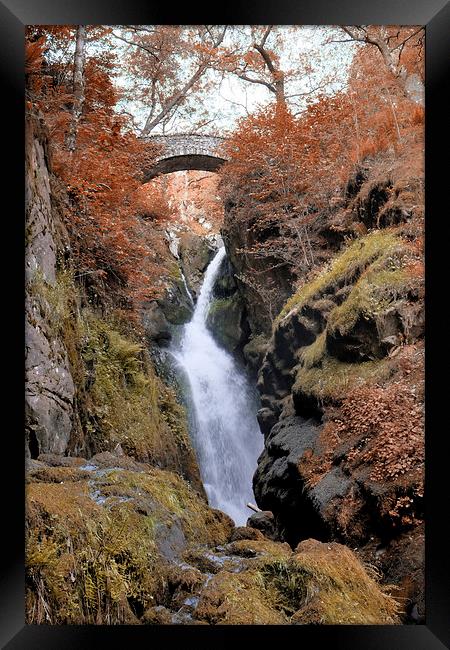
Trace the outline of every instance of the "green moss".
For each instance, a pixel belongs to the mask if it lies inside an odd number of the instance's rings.
[[[27,285],[27,293],[38,301],[42,316],[50,327],[54,336],[64,332],[66,328],[68,321],[76,321],[77,313],[77,306],[75,298],[77,294],[74,283],[72,273],[68,270],[59,271],[56,276],[56,280],[54,284],[48,282],[39,268],[33,278]]]
[[[303,367],[307,369],[317,365],[324,355],[326,351],[326,330],[324,330],[316,339],[312,344],[301,349],[300,357]]]
[[[136,623],[147,607],[163,602],[167,594],[167,564],[161,554],[157,533],[166,527],[180,526],[188,542],[222,544],[227,541],[231,532],[231,524],[225,517],[215,513],[182,478],[171,472],[153,469],[146,473],[113,470],[106,473],[85,472],[85,480],[73,481],[67,468],[60,468],[61,483],[31,482],[27,488],[27,615],[29,623],[72,624],[95,624]],[[102,506],[91,497],[97,490],[106,499]],[[65,473],[70,480],[64,480]]]
[[[209,314],[213,315],[214,314],[218,312],[220,312],[224,309],[227,309],[231,302],[229,298],[215,298],[211,303],[209,309]]]
[[[169,274],[168,274],[170,279],[176,282],[181,282],[182,284],[182,279],[181,270],[178,263],[177,264],[176,262],[171,265],[169,270]]]
[[[207,324],[211,329],[215,337],[222,346],[232,351],[241,343],[243,335],[241,324],[243,309],[243,305],[237,293],[232,296],[227,298],[217,298],[212,301],[207,316]]]
[[[141,473],[118,470],[112,470],[102,477],[96,478],[96,485],[103,495],[127,495],[136,499],[149,497],[154,507],[154,516],[161,521],[168,517],[175,518],[182,529],[188,541],[199,543],[225,543],[232,523],[225,517],[213,513],[204,499],[200,498],[190,484],[175,473],[151,467],[147,473]]]
[[[319,297],[329,288],[343,281],[349,281],[371,263],[381,258],[386,258],[394,253],[402,244],[393,229],[375,230],[367,235],[352,242],[314,279],[301,287],[286,303],[275,321],[277,323],[294,308],[299,309],[309,300],[315,297]]]
[[[318,367],[300,367],[297,372],[296,379],[293,388],[293,393],[302,393],[313,397],[322,402],[341,398],[344,393],[359,385],[367,383],[376,383],[382,381],[388,377],[391,371],[390,359],[384,359],[359,363],[345,363],[326,355]]]
[[[201,492],[201,486],[198,468],[188,433],[187,417],[183,407],[177,401],[175,392],[164,384],[156,375],[147,352],[137,340],[130,323],[113,313],[99,318],[89,307],[80,312],[78,292],[71,273],[66,270],[58,273],[54,285],[47,282],[39,271],[28,285],[29,293],[35,301],[52,336],[60,339],[67,351],[73,379],[77,389],[78,406],[82,415],[84,433],[92,452],[110,450],[120,443],[125,452],[134,457],[175,469],[194,482]]]
[[[255,578],[263,589],[267,591],[274,607],[289,616],[293,614],[299,609],[307,594],[309,580],[310,576],[302,567],[295,564],[291,558],[279,558],[264,563]]]
[[[161,462],[167,466],[186,467],[189,460],[193,474],[195,462],[188,434],[186,414],[182,406],[177,403],[174,391],[163,384],[156,375],[142,346],[125,336],[106,321],[91,315],[84,320],[84,340],[83,357],[86,364],[93,367],[94,381],[88,392],[91,405],[91,426],[96,450],[107,450],[119,443],[129,455],[146,461]]]
[[[29,536],[27,542],[27,613],[30,623],[48,623],[52,624],[71,623],[117,623],[136,622],[134,608],[141,609],[151,604],[164,587],[159,558],[153,535],[154,523],[151,517],[140,515],[124,503],[109,510],[93,503],[87,494],[86,485],[70,483],[66,485],[32,484],[28,492],[29,512]]]
[[[367,318],[376,316],[384,311],[402,295],[404,295],[409,279],[408,273],[403,268],[379,270],[371,268],[363,274],[355,284],[347,299],[330,313],[328,321],[328,331],[339,331],[341,335],[349,332],[361,315]]]
[[[76,386],[83,384],[84,372],[80,354],[81,324],[81,317],[78,305],[78,292],[75,285],[72,272],[67,269],[62,269],[56,275],[56,282],[52,284],[46,281],[41,270],[37,271],[26,287],[28,295],[34,300],[40,312],[41,317],[44,321],[50,336],[61,341],[67,353],[73,380]]]
[[[289,622],[282,612],[276,610],[271,604],[259,581],[256,579],[255,572],[250,570],[235,574],[227,571],[222,571],[213,577],[202,591],[199,604],[195,612],[195,616],[211,624],[230,625],[283,625]]]
[[[361,317],[377,321],[389,307],[399,300],[403,300],[415,281],[404,268],[409,258],[405,244],[393,228],[372,232],[368,235],[351,243],[316,279],[306,285],[287,303],[282,314],[294,308],[298,310],[307,303],[319,299],[327,291],[331,294],[346,281],[350,286],[341,305],[331,303],[327,310],[325,329],[310,346],[301,348],[299,355],[300,364],[297,371],[293,392],[298,394],[299,398],[303,395],[323,401],[340,399],[344,393],[360,384],[382,382],[390,373],[391,365],[388,359],[363,363],[344,363],[330,356],[326,347],[327,336],[337,331],[342,335],[348,334]]]

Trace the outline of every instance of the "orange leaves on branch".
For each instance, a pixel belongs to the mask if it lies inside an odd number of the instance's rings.
[[[43,57],[43,50],[45,43],[45,36],[42,36],[33,42],[27,42],[25,49],[25,71],[27,75],[38,72],[41,68]]]
[[[117,113],[116,108],[120,95],[113,82],[114,73],[112,56],[106,48],[100,48],[97,55],[88,57],[84,68],[85,82],[85,99],[81,116],[77,126],[76,149],[68,152],[67,135],[70,127],[73,98],[72,76],[73,66],[73,44],[64,58],[66,43],[73,39],[74,31],[48,29],[30,30],[27,45],[28,67],[33,73],[30,83],[33,100],[44,114],[49,129],[54,172],[65,182],[69,198],[65,218],[71,241],[78,277],[113,287],[116,299],[123,305],[138,307],[140,301],[156,296],[159,290],[158,283],[161,267],[158,256],[161,252],[155,242],[158,236],[151,232],[151,226],[141,220],[137,212],[135,195],[141,183],[142,172],[153,160],[156,149],[137,139],[129,128],[125,116]],[[99,38],[109,31],[90,26],[87,34]],[[45,56],[46,48],[54,48],[50,59]],[[62,57],[55,62],[55,50]],[[163,207],[156,201],[156,211]]]

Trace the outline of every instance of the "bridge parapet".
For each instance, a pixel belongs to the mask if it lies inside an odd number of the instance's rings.
[[[164,148],[156,159],[157,162],[169,158],[177,156],[187,156],[196,155],[209,156],[225,160],[223,148],[226,139],[222,137],[200,134],[174,134],[165,136],[161,135],[150,136],[144,139],[147,141],[162,145]]]

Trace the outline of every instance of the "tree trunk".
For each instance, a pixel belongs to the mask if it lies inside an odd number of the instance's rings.
[[[86,26],[82,25],[77,26],[76,41],[76,46],[74,59],[73,90],[74,97],[72,111],[72,118],[67,141],[67,148],[72,153],[75,151],[79,120],[80,120],[85,96],[85,78],[84,74],[85,56]]]

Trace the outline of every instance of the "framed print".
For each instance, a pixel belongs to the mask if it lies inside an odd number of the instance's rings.
[[[22,371],[18,358],[25,342],[24,439],[19,426],[5,427],[7,481],[2,584],[2,648],[83,648],[111,642],[183,642],[192,648],[243,641],[322,643],[344,648],[450,648],[448,561],[445,540],[445,435],[438,421],[444,397],[437,375],[444,351],[442,269],[444,170],[439,160],[447,125],[443,92],[448,75],[449,8],[445,1],[355,3],[257,3],[211,13],[95,0],[87,6],[5,0],[0,5],[5,121],[5,198],[15,197],[4,219],[10,230],[3,242],[16,254],[7,275],[8,387],[20,399],[14,415],[22,413]]]

